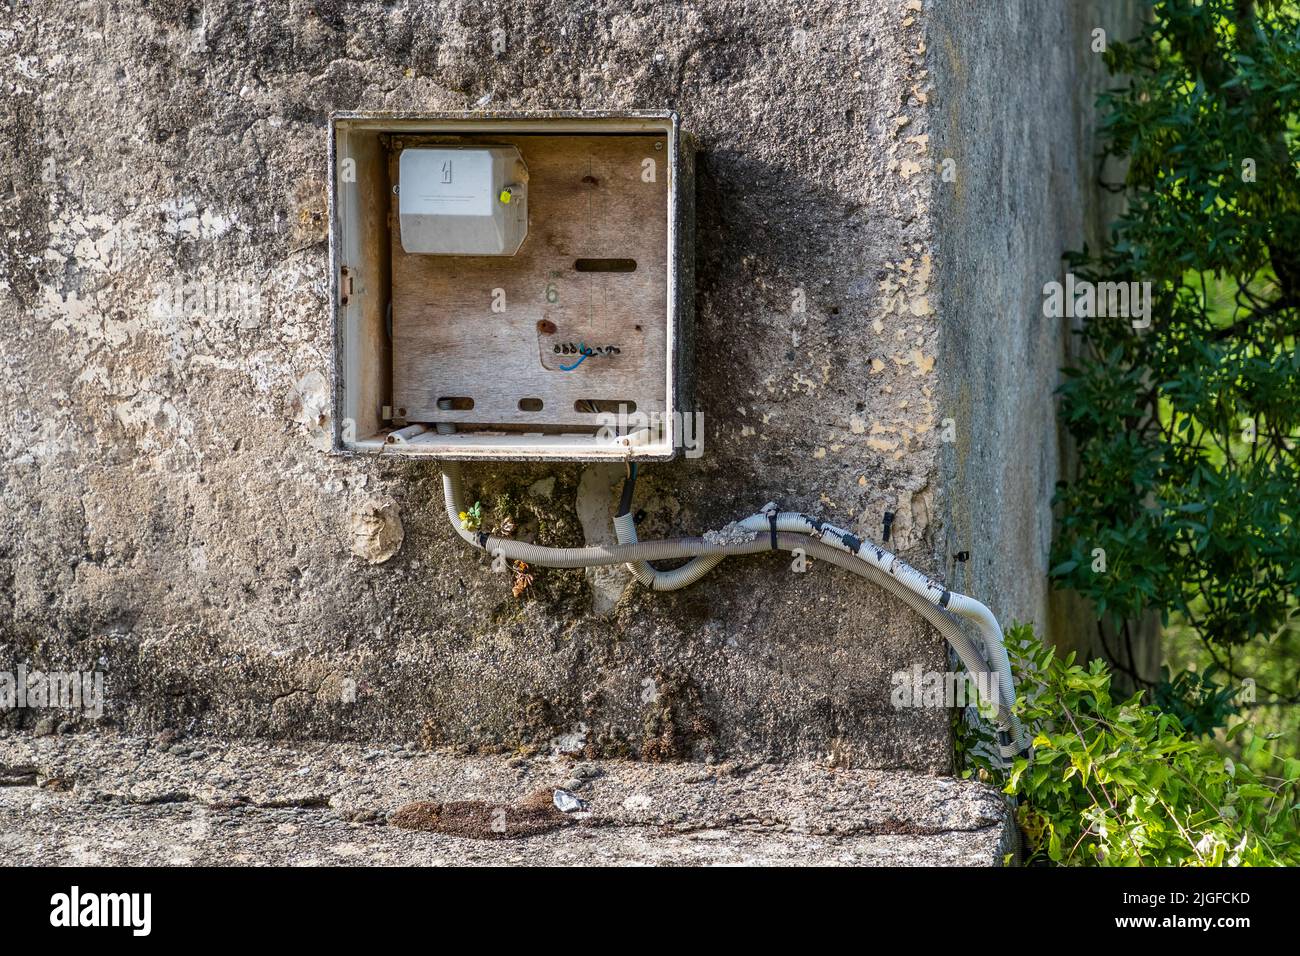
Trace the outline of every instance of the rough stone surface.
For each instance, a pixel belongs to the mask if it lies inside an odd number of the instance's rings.
[[[927,0],[733,0],[684,6],[651,0],[403,3],[40,0],[0,12],[0,568],[0,665],[107,671],[107,720],[134,730],[388,741],[677,759],[810,759],[941,772],[952,764],[948,712],[890,707],[892,672],[946,667],[942,640],[892,599],[832,567],[792,574],[785,557],[734,558],[687,592],[654,595],[579,571],[538,571],[527,588],[470,555],[446,525],[434,465],[329,457],[325,134],[329,111],[675,107],[697,140],[697,402],[706,415],[705,457],[646,470],[638,495],[643,539],[715,529],[773,499],[879,538],[885,511],[897,513],[890,544],[921,569],[948,576],[951,546],[966,541],[983,568],[1000,547],[1008,563],[965,583],[990,586],[1002,615],[1036,609],[1038,564],[1044,518],[1031,517],[1049,467],[976,479],[1008,455],[1006,414],[1033,411],[1022,442],[1047,427],[1042,376],[986,406],[959,384],[1013,381],[1033,336],[1018,331],[1014,347],[965,354],[1009,304],[980,284],[1005,263],[1020,307],[1032,278],[1013,256],[1055,257],[1061,235],[1043,222],[1069,204],[1077,164],[1032,187],[998,177],[1034,129],[1077,157],[1080,95],[1065,79],[1041,80],[1060,58],[1049,57],[984,124],[958,104],[980,100],[1048,34],[1052,51],[1077,41],[1078,22],[1037,6],[1009,27],[1003,11]],[[468,468],[468,493],[485,505],[485,524],[553,545],[581,544],[577,466]],[[933,116],[964,140],[968,194],[941,208],[955,230],[937,250]],[[351,515],[377,497],[392,498],[404,535],[399,551],[379,565],[352,554]],[[985,254],[988,218],[1000,202],[1019,225],[1015,245],[973,274],[962,257]],[[950,462],[936,424],[956,400],[968,407],[971,449]],[[965,294],[994,295],[993,311],[958,310]],[[949,104],[935,105],[935,73],[948,71]],[[1015,45],[1021,60],[1005,61],[992,33]],[[0,722],[34,725],[35,711],[0,716]],[[494,28],[506,30],[506,52],[491,52]]]
[[[102,733],[38,739],[22,734],[0,732],[0,848],[10,864],[206,864],[244,865],[407,864],[598,864],[1000,865],[1005,851],[1005,803],[987,786],[899,771],[835,770],[812,764],[651,765],[639,762],[479,757],[335,743],[288,747],[265,742],[178,738],[151,739]],[[532,792],[571,783],[591,806],[568,827],[514,839],[474,839],[401,829],[386,822],[400,806],[419,800],[515,803]]]
[[[333,459],[323,452],[329,359],[324,194],[326,117],[334,109],[677,107],[699,141],[698,379],[707,428],[705,458],[649,470],[640,493],[644,537],[701,532],[777,499],[877,535],[884,510],[929,496],[936,460],[929,428],[935,348],[919,128],[923,61],[920,20],[902,2],[524,3],[509,11],[468,3],[388,4],[183,2],[78,7],[46,0],[8,14],[1,165],[7,238],[0,256],[4,324],[3,635],[9,660],[108,671],[109,718],[140,730],[179,726],[264,735],[451,741],[491,747],[574,738],[595,754],[816,756],[838,747],[865,765],[941,769],[949,764],[947,714],[890,708],[889,675],[914,663],[943,667],[941,641],[891,600],[826,567],[794,575],[779,558],[730,561],[704,585],[674,596],[626,590],[616,607],[579,572],[540,571],[520,599],[446,528],[433,464]],[[548,544],[578,544],[577,468],[474,467],[466,478],[492,526],[506,520]],[[406,537],[398,554],[374,567],[351,554],[350,514],[377,494],[394,499]],[[921,565],[932,548],[925,521],[897,526],[898,543]],[[908,271],[908,289],[882,294],[881,278]],[[507,29],[507,52],[491,55],[492,28]],[[525,490],[554,476],[550,500]],[[891,327],[883,341],[869,334],[873,320]]]

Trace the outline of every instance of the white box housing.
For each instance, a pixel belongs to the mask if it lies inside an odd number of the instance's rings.
[[[407,253],[441,255],[515,255],[527,235],[528,223],[526,188],[528,172],[518,150],[513,147],[449,147],[445,148],[407,148],[401,152],[399,162],[399,207],[401,244]]]

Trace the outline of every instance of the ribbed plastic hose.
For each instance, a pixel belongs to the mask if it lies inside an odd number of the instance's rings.
[[[943,635],[972,674],[994,674],[1000,688],[997,702],[1001,749],[1004,759],[1028,748],[1019,720],[1011,711],[1016,696],[999,624],[986,606],[970,597],[951,592],[891,553],[844,530],[802,513],[768,510],[708,536],[637,542],[634,521],[624,505],[614,523],[619,544],[572,548],[552,548],[497,537],[464,529],[460,519],[463,497],[460,465],[454,462],[444,462],[444,500],[449,521],[465,541],[488,554],[543,567],[578,568],[626,563],[637,581],[658,590],[673,590],[698,581],[727,556],[758,553],[775,549],[804,552],[853,572],[885,588],[927,619]],[[973,622],[980,631],[989,661],[944,609]],[[694,561],[671,571],[657,571],[646,562],[693,557]]]
[[[970,668],[969,653],[964,653],[958,642],[974,647],[960,630],[956,641],[949,633],[954,623],[943,608],[972,621],[980,630],[998,681],[998,701],[1015,701],[1014,685],[1000,627],[989,609],[979,601],[948,590],[891,553],[846,531],[801,513],[768,510],[737,523],[737,527],[753,532],[768,532],[774,521],[777,532],[799,532],[820,537],[799,545],[808,553],[822,556],[850,554],[861,561],[871,573],[864,573],[859,566],[838,561],[831,562],[860,574],[904,600],[929,620],[945,635],[965,664]],[[724,559],[723,554],[696,558],[683,567],[661,572],[642,561],[628,566],[640,584],[662,591],[673,590],[695,583]],[[633,516],[626,512],[614,518],[617,541],[635,545],[637,538]],[[1018,719],[1008,711],[1008,727],[1014,741],[1021,741],[1022,734]],[[940,620],[949,626],[947,630],[939,625]]]

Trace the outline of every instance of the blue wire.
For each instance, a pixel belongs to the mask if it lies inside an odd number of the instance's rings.
[[[594,351],[587,348],[584,343],[579,342],[579,351],[582,355],[577,362],[572,365],[567,366],[563,365],[559,366],[562,371],[571,371],[577,368],[589,356],[594,355]]]

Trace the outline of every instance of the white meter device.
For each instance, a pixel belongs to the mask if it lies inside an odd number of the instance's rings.
[[[407,254],[514,256],[528,232],[527,188],[528,170],[517,148],[503,147],[460,147],[406,148],[400,153],[398,197],[401,245]]]

